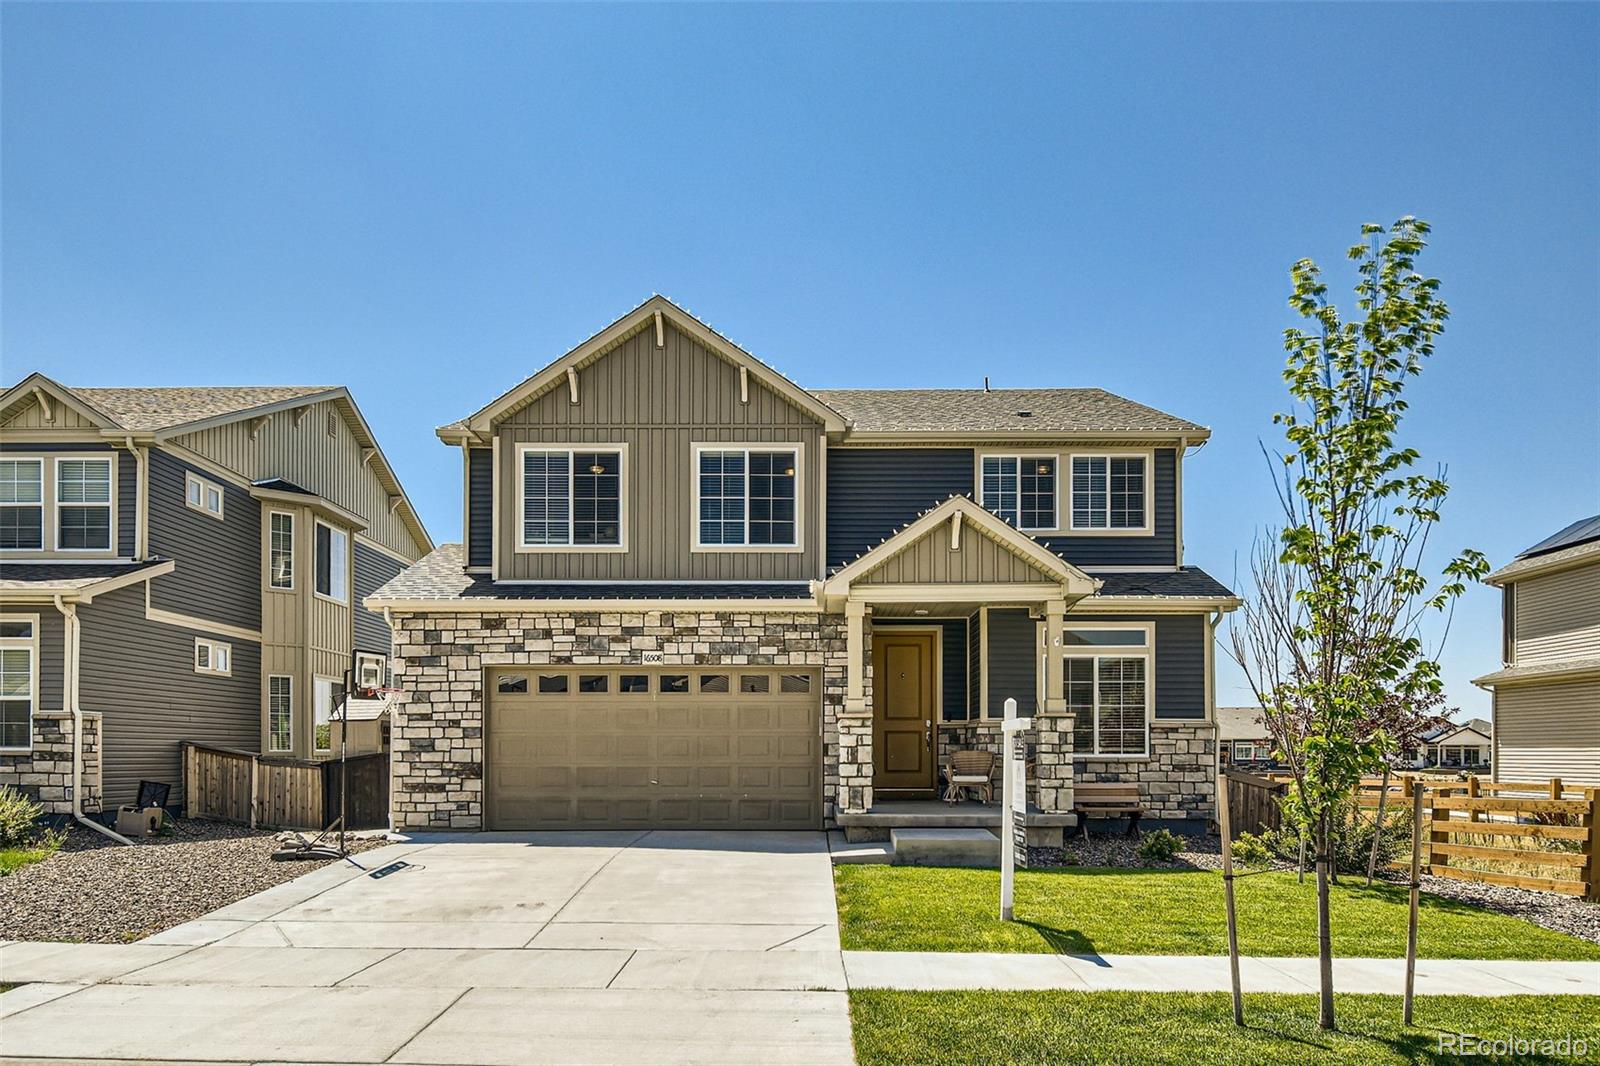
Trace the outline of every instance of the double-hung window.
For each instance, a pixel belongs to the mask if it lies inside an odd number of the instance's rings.
[[[521,450],[521,524],[519,548],[535,550],[550,547],[622,547],[623,507],[623,453],[621,449],[597,449],[587,450],[526,447]]]
[[[697,487],[697,548],[743,547],[772,548],[798,547],[798,450],[789,449],[726,448],[707,445],[696,450]]]
[[[343,603],[348,601],[348,561],[349,541],[347,532],[318,522],[315,528],[316,557],[315,562],[315,590],[318,595]]]
[[[269,516],[268,570],[269,574],[269,587],[278,590],[292,590],[294,586],[294,515],[289,512],[272,511]]]
[[[1116,757],[1145,756],[1149,754],[1150,677],[1152,666],[1152,638],[1149,627],[1073,628],[1064,633],[1064,684],[1067,707],[1074,715],[1074,755],[1078,757]]]
[[[57,459],[56,494],[57,550],[108,551],[112,549],[111,530],[111,460],[107,458],[95,459]]]
[[[31,748],[31,721],[36,708],[38,685],[38,621],[36,616],[0,616],[0,750],[26,750]]]
[[[38,551],[44,548],[43,525],[43,460],[35,458],[0,460],[0,549]]]
[[[274,752],[285,752],[292,750],[292,720],[293,716],[292,693],[292,677],[288,675],[270,675],[267,684],[268,724],[268,750]]]
[[[1018,529],[1048,530],[1057,528],[1057,460],[1055,456],[984,455],[982,459],[980,491],[983,506]]]
[[[1074,455],[1071,459],[1071,529],[1076,530],[1143,530],[1147,528],[1147,480],[1146,457],[1142,455]]]

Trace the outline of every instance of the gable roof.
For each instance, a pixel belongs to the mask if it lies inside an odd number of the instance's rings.
[[[1452,739],[1463,732],[1474,732],[1481,736],[1483,743],[1488,743],[1490,739],[1491,723],[1486,719],[1474,718],[1464,722],[1451,722],[1429,731],[1422,736],[1425,743],[1437,743]]]
[[[1048,389],[821,389],[812,392],[844,415],[852,422],[852,434],[875,433],[913,434],[924,433],[1026,433],[1030,434],[1127,433],[1187,434],[1202,439],[1210,434],[1208,428],[1096,388],[1054,388]]]
[[[348,389],[343,386],[310,386],[68,387],[36,371],[0,393],[0,412],[40,390],[75,406],[90,416],[107,438],[120,439],[125,435],[138,435],[159,442],[218,425],[330,400],[338,405],[361,446],[373,450],[373,465],[400,500],[405,522],[424,552],[431,551],[434,544],[398,477]]]
[[[965,495],[956,494],[924,512],[892,534],[831,574],[824,583],[824,595],[843,596],[856,580],[878,569],[896,555],[918,543],[921,539],[959,514],[961,521],[973,523],[981,535],[987,536],[1043,573],[1061,582],[1071,595],[1090,595],[1100,588],[1101,582],[1069,563],[1037,540],[1020,531]]]
[[[466,418],[438,427],[438,435],[452,444],[469,435],[487,433],[495,421],[528,405],[542,394],[565,384],[568,369],[577,370],[600,358],[645,328],[659,328],[667,321],[717,355],[742,368],[785,399],[816,417],[829,432],[843,432],[847,422],[839,412],[770,366],[760,360],[669,299],[657,293],[586,340]]]

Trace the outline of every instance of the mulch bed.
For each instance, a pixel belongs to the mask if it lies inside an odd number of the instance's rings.
[[[57,854],[0,878],[0,940],[97,942],[110,943],[131,942],[200,917],[216,909],[325,865],[327,861],[274,862],[270,855],[280,845],[275,832],[204,820],[177,820],[172,835],[141,840],[134,848],[120,845],[82,827],[73,826]],[[379,836],[349,839],[351,852],[369,850],[387,843]]]
[[[1435,877],[1424,874],[1420,884],[1425,893],[1478,906],[1494,912],[1520,918],[1551,930],[1600,944],[1600,904],[1565,895]],[[1093,834],[1087,843],[1080,837],[1071,838],[1064,848],[1029,848],[1029,864],[1034,867],[1075,866],[1126,868],[1221,870],[1220,841],[1217,836],[1184,836],[1184,848],[1170,861],[1145,865],[1138,857],[1138,840],[1117,835]],[[1380,878],[1390,883],[1405,883],[1402,871],[1380,872]],[[1348,884],[1364,884],[1364,875],[1342,875],[1341,881]],[[1295,870],[1295,864],[1273,861],[1274,869]],[[1307,870],[1308,883],[1314,874]]]

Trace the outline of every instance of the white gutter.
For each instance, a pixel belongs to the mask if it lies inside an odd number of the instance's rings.
[[[131,434],[124,438],[124,446],[129,452],[135,464],[135,492],[136,496],[135,523],[135,559],[142,560],[147,557],[147,537],[144,465],[139,451]]]
[[[83,753],[82,749],[83,731],[82,709],[79,702],[78,681],[80,654],[80,627],[75,603],[67,603],[58,593],[55,605],[64,618],[64,637],[63,698],[73,718],[73,755],[71,793],[71,812],[75,821],[121,844],[133,846],[133,842],[84,815],[81,806]]]

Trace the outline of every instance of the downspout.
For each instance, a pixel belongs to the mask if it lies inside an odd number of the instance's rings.
[[[142,561],[148,556],[146,502],[145,480],[146,476],[145,463],[140,450],[135,444],[131,434],[124,438],[124,446],[130,453],[135,465],[135,559]]]
[[[75,821],[121,844],[133,846],[133,842],[84,815],[82,811],[81,789],[83,756],[82,746],[83,730],[82,710],[79,702],[78,679],[80,656],[80,626],[75,603],[66,603],[60,593],[55,595],[55,604],[64,619],[64,641],[63,698],[73,719],[73,746],[71,812]]]

